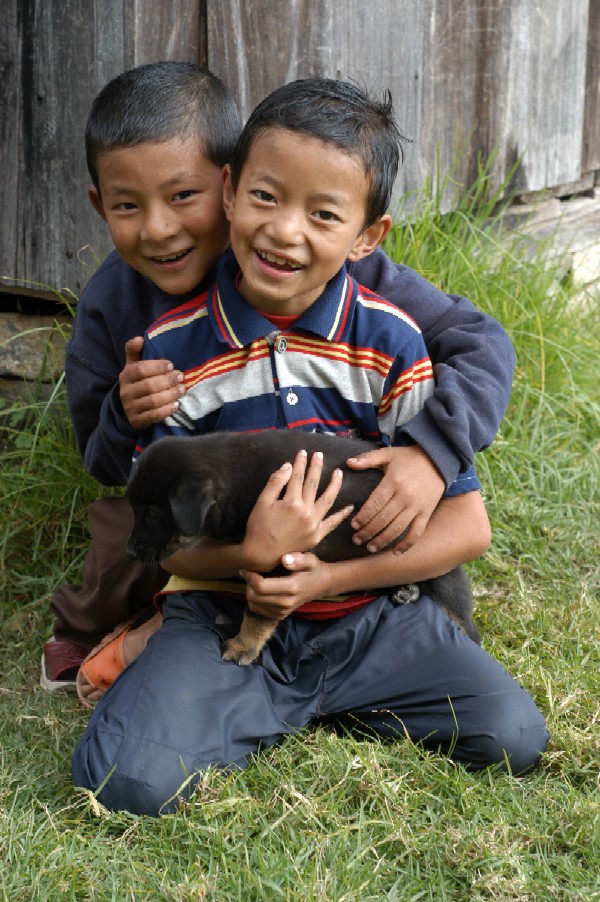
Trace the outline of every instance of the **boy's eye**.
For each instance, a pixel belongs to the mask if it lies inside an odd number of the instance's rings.
[[[192,196],[195,192],[191,189],[187,189],[178,192],[173,196],[173,200],[177,201],[180,200],[185,200]]]
[[[260,202],[269,203],[273,202],[275,199],[273,195],[268,192],[261,189],[255,189],[250,192],[252,196]]]
[[[329,222],[335,222],[339,221],[339,217],[331,211],[325,210],[316,210],[313,215],[318,219],[322,221]]]
[[[127,211],[134,210],[138,207],[132,202],[122,202],[115,205],[114,209],[118,211]]]

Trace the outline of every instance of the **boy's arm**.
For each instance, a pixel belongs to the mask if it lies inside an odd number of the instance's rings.
[[[296,553],[284,555],[282,562],[291,574],[281,577],[267,577],[255,572],[241,571],[247,583],[246,596],[251,609],[264,616],[282,620],[302,605],[318,598],[418,582],[438,576],[482,554],[488,549],[491,539],[491,529],[483,501],[479,492],[475,491],[443,499],[435,510],[419,543],[402,555],[386,552],[354,560],[331,563],[323,563],[312,553]]]
[[[119,399],[118,373],[112,378],[91,368],[86,361],[67,348],[65,369],[69,410],[77,445],[87,472],[104,485],[126,485],[137,434],[127,422]]]
[[[405,530],[395,549],[406,552],[420,536],[444,489],[471,465],[475,454],[493,441],[509,401],[515,358],[511,343],[503,328],[492,318],[476,310],[466,298],[442,293],[409,268],[393,263],[380,249],[371,255],[351,265],[350,270],[357,280],[405,310],[419,325],[434,367],[436,386],[433,394],[418,413],[402,426],[401,432],[414,446],[370,453],[349,464],[354,468],[378,467],[385,472],[382,482],[352,521],[359,541],[367,543],[374,551],[384,547]]]
[[[379,248],[373,254],[349,266],[349,271],[357,281],[403,309],[415,320],[421,331],[434,367],[436,386],[433,396],[427,400],[423,409],[403,426],[403,432],[423,448],[433,462],[448,486],[473,463],[475,453],[491,444],[498,430],[510,398],[515,361],[514,349],[503,327],[491,317],[478,311],[466,298],[443,293],[408,267],[393,263]]]
[[[132,336],[142,336],[147,326],[168,309],[172,301],[125,264],[116,252],[112,252],[90,279],[77,306],[72,335],[66,350],[65,367],[68,404],[77,445],[87,471],[100,482],[107,485],[125,485],[128,479],[132,455],[140,430],[135,405],[141,389],[147,393],[149,384],[139,384],[139,349],[143,340]],[[179,389],[177,374],[168,370],[168,361],[153,361],[154,374],[158,376],[162,370],[162,391],[172,388],[175,396]],[[134,346],[125,350],[131,338]],[[157,385],[150,385],[151,391],[158,391]]]

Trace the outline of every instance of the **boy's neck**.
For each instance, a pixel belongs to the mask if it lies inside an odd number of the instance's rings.
[[[299,317],[299,315],[262,314],[267,320],[277,327],[278,330],[283,331],[292,327]]]

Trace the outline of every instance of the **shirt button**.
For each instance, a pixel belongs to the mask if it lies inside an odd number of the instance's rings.
[[[283,353],[287,350],[288,342],[286,338],[282,336],[278,338],[275,346],[277,353]]]
[[[290,388],[288,391],[286,398],[287,403],[291,406],[297,405],[299,399],[296,393]]]

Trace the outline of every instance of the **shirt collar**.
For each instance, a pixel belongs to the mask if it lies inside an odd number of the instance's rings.
[[[217,272],[217,279],[209,294],[208,310],[215,333],[221,340],[232,347],[241,348],[274,332],[273,324],[247,303],[238,292],[235,284],[239,266],[233,252],[229,249],[220,261]],[[293,328],[313,333],[326,340],[333,341],[339,340],[349,321],[356,302],[357,287],[344,265],[327,285],[323,294],[298,318]]]

